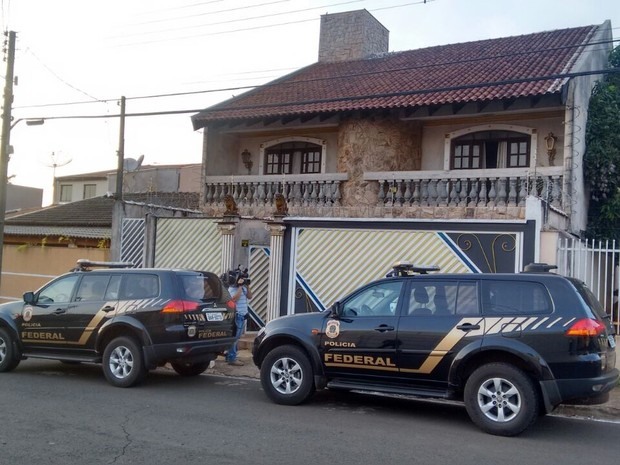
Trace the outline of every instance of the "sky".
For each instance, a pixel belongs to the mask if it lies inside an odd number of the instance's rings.
[[[0,19],[4,31],[14,31],[17,36],[14,71],[17,79],[12,107],[13,125],[9,139],[13,149],[8,169],[11,184],[44,188],[44,206],[52,202],[53,177],[116,169],[119,144],[119,102],[122,95],[127,99],[124,150],[126,159],[144,156],[144,165],[201,163],[202,131],[193,131],[191,114],[317,61],[320,19],[323,14],[366,9],[390,31],[389,51],[398,51],[594,24],[610,20],[615,40],[620,38],[620,2],[616,0],[164,0],[109,0],[97,3],[91,0],[0,0],[2,7]],[[43,126],[28,126],[25,119],[46,118]],[[175,115],[130,116],[137,113],[171,113]],[[5,79],[6,61],[0,64],[0,76]]]

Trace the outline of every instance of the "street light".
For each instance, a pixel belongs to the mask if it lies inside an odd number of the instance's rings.
[[[19,118],[11,123],[10,128],[11,129],[13,129],[18,123],[25,120],[27,125],[32,126],[42,125],[46,122],[44,118]]]
[[[24,121],[30,126],[44,124],[45,120],[41,118],[34,119],[32,118],[20,118],[11,122],[10,126],[3,124],[2,139],[0,150],[0,284],[1,282],[2,264],[4,240],[4,231],[6,208],[6,202],[8,178],[7,179],[9,156],[12,152],[10,144],[10,132],[19,122]]]

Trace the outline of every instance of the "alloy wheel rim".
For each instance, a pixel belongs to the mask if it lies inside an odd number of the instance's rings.
[[[300,365],[295,360],[285,357],[276,361],[272,366],[270,375],[271,383],[275,390],[279,392],[280,394],[289,395],[293,394],[299,390],[303,381],[303,371]]]
[[[512,383],[505,379],[501,378],[492,378],[485,381],[480,385],[477,395],[478,406],[485,416],[491,420],[498,423],[504,423],[512,420],[520,413],[522,406],[522,401],[520,392]]]
[[[5,359],[7,351],[7,347],[5,341],[2,339],[0,339],[0,363]]]
[[[123,346],[118,346],[111,352],[109,363],[109,368],[114,376],[119,379],[124,379],[130,375],[133,368],[134,358],[133,360],[133,355],[129,349]]]

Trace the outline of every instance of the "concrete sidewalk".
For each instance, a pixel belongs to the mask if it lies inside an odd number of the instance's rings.
[[[559,405],[552,414],[572,417],[590,418],[598,420],[616,421],[620,422],[620,385],[610,392],[610,400],[604,404],[598,405]],[[254,365],[251,355],[251,347],[255,333],[251,333],[244,335],[239,345],[238,359],[244,363],[244,366],[232,366],[227,364],[223,357],[218,357],[213,368],[209,368],[205,373],[219,375],[260,379],[260,374],[258,368]],[[620,357],[617,362],[620,363]]]

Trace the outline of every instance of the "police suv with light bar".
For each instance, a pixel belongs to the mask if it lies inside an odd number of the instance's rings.
[[[269,322],[256,338],[253,347],[253,361],[261,369],[261,380],[265,393],[276,403],[294,405],[306,401],[317,388],[364,391],[463,401],[471,420],[487,433],[506,436],[517,435],[534,423],[538,416],[548,413],[561,403],[602,403],[608,399],[610,390],[618,384],[619,372],[616,368],[615,340],[609,316],[584,283],[549,272],[554,266],[543,264],[530,264],[522,274],[432,274],[437,268],[400,263],[383,279],[365,285],[322,312],[285,316]]]
[[[235,304],[216,274],[204,271],[161,269],[134,269],[128,263],[79,261],[73,271],[57,278],[35,292],[25,292],[23,301],[0,304],[0,373],[13,370],[25,358],[55,359],[68,363],[82,362],[101,363],[105,377],[113,386],[124,387],[132,386],[143,380],[149,370],[168,363],[181,376],[195,376],[205,371],[218,354],[228,349],[234,341],[235,329]]]

